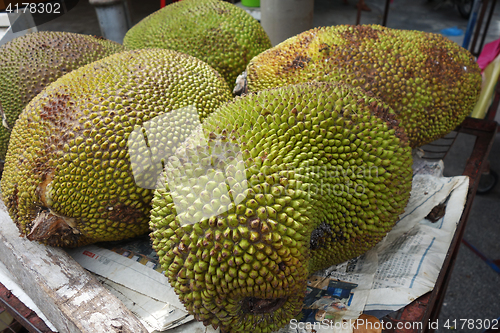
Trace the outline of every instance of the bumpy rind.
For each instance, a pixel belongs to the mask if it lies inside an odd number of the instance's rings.
[[[207,147],[186,144],[192,157],[173,159],[173,174],[165,174],[167,181],[164,188],[155,191],[150,225],[153,244],[166,275],[190,313],[207,325],[219,326],[224,332],[271,332],[283,326],[300,311],[308,277],[312,272],[360,255],[380,241],[392,227],[404,209],[410,194],[412,178],[412,158],[406,135],[390,109],[376,98],[369,96],[360,89],[341,84],[313,83],[266,90],[244,96],[224,105],[203,123],[203,132],[208,141]],[[198,223],[185,223],[198,217]],[[229,156],[224,157],[224,151],[230,151]],[[184,183],[174,181],[184,177]]]
[[[92,62],[118,52],[124,51],[125,47],[117,43],[98,37],[66,32],[53,32],[45,31],[33,33],[19,37],[5,44],[0,47],[0,106],[5,117],[0,128],[0,159],[4,161],[9,141],[10,133],[18,116],[29,101],[51,83],[63,75]]]
[[[228,2],[217,0],[185,0],[167,6],[145,18],[129,30],[124,39],[124,45],[131,48],[158,47],[171,49],[192,55],[206,62],[217,70],[226,80],[229,85],[233,85],[237,77],[241,73],[252,58],[272,46],[268,36],[258,22],[242,9]]]
[[[455,128],[472,110],[477,100],[481,86],[480,70],[473,57],[469,52],[442,35],[417,31],[398,30],[375,25],[357,26],[344,25],[312,29],[289,39],[254,58],[247,67],[249,92],[295,83],[310,81],[322,81],[343,82],[372,92],[393,108],[406,130],[412,147],[417,147],[433,141],[445,135]]]
[[[196,58],[170,50],[156,49],[144,49],[116,54],[73,71],[57,80],[32,100],[22,112],[14,127],[1,183],[3,199],[12,218],[22,234],[30,239],[57,246],[77,246],[99,241],[119,240],[148,232],[148,222],[153,190],[137,186],[130,160],[130,149],[143,149],[144,159],[137,159],[143,166],[141,183],[154,182],[155,166],[147,162],[158,149],[175,139],[153,126],[147,127],[149,147],[137,140],[131,144],[128,139],[132,133],[141,133],[141,125],[157,116],[188,106],[195,107],[201,120],[233,96],[224,79],[212,68]]]

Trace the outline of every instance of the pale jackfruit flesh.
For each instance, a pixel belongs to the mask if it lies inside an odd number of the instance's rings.
[[[167,277],[187,309],[196,319],[220,328],[225,332],[272,332],[285,325],[301,310],[308,276],[315,271],[360,255],[380,241],[393,226],[404,209],[410,194],[412,179],[412,158],[406,135],[389,107],[360,89],[341,84],[307,83],[266,90],[239,97],[223,106],[206,119],[199,131],[193,130],[177,153],[165,160],[164,184],[155,191],[150,225],[153,244]]]
[[[33,33],[19,37],[5,44],[0,47],[0,110],[2,114],[2,126],[0,126],[0,159],[4,160],[8,145],[10,133],[18,116],[29,101],[51,83],[63,75],[77,68],[115,53],[125,50],[123,46],[117,43],[98,37],[66,32],[46,32]]]
[[[232,86],[237,76],[241,73],[252,58],[272,46],[267,34],[256,20],[242,9],[230,3],[219,0],[184,0],[166,6],[142,20],[128,31],[124,39],[124,45],[133,49],[149,47],[158,47],[176,50],[196,57],[206,62],[217,70],[226,80],[228,84]]]
[[[195,109],[200,120],[232,97],[230,89],[220,75],[205,63],[193,57],[170,50],[156,49],[146,49],[119,53],[82,67],[60,78],[32,100],[23,111],[13,129],[1,185],[2,195],[10,215],[22,234],[29,239],[56,246],[77,246],[99,241],[118,240],[146,233],[153,194],[150,184],[155,182],[155,170],[162,168],[154,165],[155,157],[175,137],[165,137],[161,130],[141,126],[156,116],[187,107]],[[131,151],[141,150],[144,159],[134,158],[135,168],[131,163]],[[129,140],[131,133],[140,134],[143,140]],[[149,141],[145,141],[142,131],[153,134]]]
[[[445,135],[455,128],[473,109],[481,89],[481,77],[480,70],[472,55],[466,50],[442,35],[417,31],[398,30],[375,25],[357,26],[342,25],[312,29],[289,39],[255,57],[247,67],[248,91],[254,91],[312,80],[319,81],[344,82],[372,92],[393,108],[406,131],[412,147],[420,146],[433,141]]]

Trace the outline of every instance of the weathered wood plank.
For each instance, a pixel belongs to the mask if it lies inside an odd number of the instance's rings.
[[[137,333],[147,331],[137,318],[114,296],[107,291],[92,275],[85,270],[62,249],[47,246],[19,237],[19,232],[7,213],[4,205],[0,202],[0,259],[16,277],[18,283],[32,299],[57,329],[62,333],[104,332]]]

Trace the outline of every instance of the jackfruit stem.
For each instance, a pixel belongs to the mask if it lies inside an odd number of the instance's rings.
[[[43,180],[37,188],[37,192],[39,199],[43,206],[41,210],[33,221],[33,226],[27,237],[30,241],[42,241],[47,240],[54,236],[59,237],[65,235],[79,234],[79,230],[75,229],[76,225],[74,219],[56,214],[55,212],[51,211],[49,201],[47,195],[48,188],[54,177],[54,170],[47,170],[43,176]]]
[[[245,70],[243,73],[238,76],[235,83],[237,83],[236,84],[233,90],[233,94],[236,96],[240,96],[244,94],[248,93],[247,77],[247,73]]]
[[[4,127],[9,131],[11,131],[11,129],[8,124],[7,119],[2,106],[1,101],[0,103],[0,113],[2,120],[2,126]]]
[[[68,223],[65,218],[55,215],[47,209],[43,209],[34,220],[34,223],[30,233],[28,234],[27,238],[31,241],[41,241],[46,240],[55,235],[64,235],[70,233],[75,233],[76,230],[71,227]]]

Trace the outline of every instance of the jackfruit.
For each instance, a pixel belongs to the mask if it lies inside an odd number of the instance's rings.
[[[245,68],[248,63],[253,57],[272,46],[268,36],[258,22],[242,9],[230,3],[219,0],[184,0],[169,5],[145,18],[129,30],[124,38],[124,45],[133,49],[149,47],[158,47],[176,50],[196,57],[206,62],[217,70],[226,80],[232,86],[236,78]]]
[[[10,215],[24,237],[54,246],[77,246],[99,241],[119,240],[147,232],[153,190],[138,186],[137,182],[146,183],[148,177],[155,179],[154,168],[147,158],[142,162],[145,166],[138,180],[131,165],[129,152],[137,142],[129,142],[128,137],[137,129],[142,133],[141,124],[156,116],[186,107],[196,108],[200,120],[232,97],[231,91],[221,76],[207,64],[193,57],[170,50],[156,49],[145,49],[118,53],[75,70],[54,82],[28,104],[21,114],[13,129],[1,184],[2,194]],[[142,146],[144,156],[149,156],[175,138],[171,137],[164,141]]]
[[[360,255],[380,241],[393,226],[404,209],[410,194],[412,178],[412,158],[406,135],[389,107],[360,89],[337,83],[306,83],[261,91],[245,95],[225,104],[204,121],[201,129],[193,131],[176,153],[165,160],[164,184],[155,191],[150,225],[152,241],[166,275],[188,311],[205,324],[220,327],[223,332],[271,332],[283,326],[301,310],[308,276],[313,272]]]
[[[247,68],[248,91],[255,91],[290,84],[314,80],[319,81],[343,82],[372,92],[393,108],[406,131],[412,147],[420,146],[433,141],[445,135],[455,128],[474,108],[481,86],[481,77],[480,70],[473,57],[468,51],[441,35],[416,31],[397,30],[375,25],[357,26],[342,25],[312,29],[289,39],[253,58]]]
[[[0,51],[0,109],[2,116],[2,126],[0,126],[0,159],[4,160],[8,145],[10,133],[18,116],[29,101],[44,89],[43,88],[63,75],[75,69],[125,49],[123,45],[97,37],[65,32],[51,32],[47,31],[29,34],[17,38],[1,46]]]

